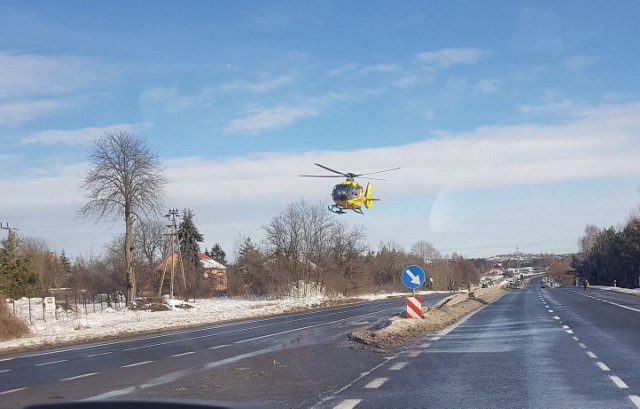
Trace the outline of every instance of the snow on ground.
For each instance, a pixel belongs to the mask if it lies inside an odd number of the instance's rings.
[[[108,308],[105,302],[91,303],[73,306],[74,311],[58,309],[57,313],[45,313],[42,299],[36,298],[29,300],[25,298],[8,302],[10,310],[29,325],[32,335],[24,338],[0,342],[0,353],[17,350],[87,341],[211,324],[224,321],[244,319],[266,316],[346,302],[365,301],[407,296],[407,293],[387,293],[364,295],[349,300],[338,296],[330,297],[312,289],[301,286],[294,286],[289,292],[289,296],[282,299],[248,298],[230,297],[194,300],[188,303],[173,299],[165,299],[165,303],[172,308],[167,311],[134,310],[123,308],[122,304],[112,303],[115,308]],[[418,293],[425,295],[433,292],[423,291]]]
[[[609,286],[591,285],[590,287],[592,288],[611,291],[640,296],[640,288],[630,289],[626,288]]]

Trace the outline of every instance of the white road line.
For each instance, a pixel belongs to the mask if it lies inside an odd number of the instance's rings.
[[[596,364],[601,370],[606,371],[610,371],[610,369],[607,365],[600,361],[599,360]]]
[[[587,347],[584,343],[580,343],[578,344],[581,348],[586,349]]]
[[[559,320],[561,318],[558,316],[553,316],[553,319]]]
[[[549,309],[548,312],[552,313],[555,312],[551,309]]]
[[[640,409],[640,396],[636,395],[630,395],[628,396],[631,401],[636,407],[636,408]]]
[[[0,392],[0,395],[3,395],[12,393],[21,391],[27,389],[26,387],[22,387],[24,388],[20,388],[4,391]]]
[[[609,375],[610,379],[621,389],[627,389],[629,388],[627,384],[620,378],[619,377],[614,375]]]
[[[566,325],[562,325],[562,328],[565,329],[569,329],[570,327]]]
[[[246,339],[233,342],[236,344],[248,342],[260,339],[262,339],[279,335],[298,331],[318,326],[333,324],[333,321],[332,323],[318,324],[310,325],[289,330],[265,335]]]
[[[66,360],[62,360],[46,362],[35,364],[33,365],[36,366],[43,366],[55,364],[65,362],[68,360],[64,359]]]
[[[86,355],[86,358],[90,358],[100,356],[108,355],[113,353],[113,351],[109,351],[111,352],[98,353],[94,354]]]
[[[143,362],[139,362],[131,364],[121,366],[122,368],[126,368],[138,366],[143,365],[154,362],[155,361],[141,361]]]
[[[69,381],[87,377],[98,374],[98,372],[93,372],[95,373],[88,373],[72,377],[60,379],[60,381]]]
[[[12,370],[10,369],[6,369],[4,370],[0,370],[0,373],[4,373],[9,372]]]
[[[400,362],[396,363],[388,369],[391,370],[395,370],[393,371],[401,370],[409,363],[407,362]]]
[[[341,403],[334,407],[334,409],[352,409],[362,401],[362,399],[346,399],[341,402]]]
[[[574,332],[571,330],[569,329],[565,331],[569,334],[573,334]]]
[[[193,351],[189,352],[188,352],[177,354],[172,355],[169,357],[179,357],[188,355],[196,353]]]
[[[229,346],[225,344],[226,345],[224,345],[213,346],[208,348],[206,349],[212,350],[222,348],[227,346]]]
[[[433,336],[429,339],[432,341],[436,341],[440,340],[441,337],[439,336]]]
[[[412,351],[408,353],[407,352],[407,356],[411,358],[415,358],[416,357],[422,353],[422,351]]]
[[[591,358],[596,359],[598,358],[596,354],[590,351],[587,351],[586,354]]]
[[[378,388],[384,384],[389,378],[386,378],[382,377],[380,378],[376,378],[363,387],[369,389],[374,389]]]
[[[575,336],[574,336],[571,338],[575,341],[579,341],[579,338]]]
[[[431,344],[431,343],[424,343],[420,346],[423,348],[427,348],[432,345]]]
[[[9,361],[15,359],[12,357],[10,358],[8,358],[0,359],[0,362]]]

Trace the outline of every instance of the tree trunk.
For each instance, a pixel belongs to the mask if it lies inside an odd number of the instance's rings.
[[[137,295],[137,291],[134,261],[133,254],[133,248],[132,231],[133,219],[131,214],[128,210],[125,215],[125,256],[127,289],[129,302],[133,304]]]

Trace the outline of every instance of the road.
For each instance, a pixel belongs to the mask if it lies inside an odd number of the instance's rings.
[[[355,328],[402,310],[405,300],[391,300],[219,325],[187,331],[59,349],[10,357],[0,362],[0,407],[20,407],[28,403],[83,399],[192,398],[246,402],[268,408],[387,408],[400,407],[445,408],[640,408],[640,297],[595,289],[567,288],[542,288],[535,279],[528,288],[514,290],[441,332],[418,338],[409,346],[393,351],[382,352],[348,341],[345,335]],[[432,304],[443,295],[426,297],[425,304]]]
[[[397,408],[400,401],[404,407],[439,408],[640,408],[640,297],[601,290],[573,288],[540,288],[540,280],[534,280],[528,288],[512,291],[441,333],[428,336],[409,348],[393,356],[385,363],[332,397],[318,404],[314,408]]]
[[[273,407],[310,406],[322,392],[340,387],[342,379],[351,379],[359,375],[362,369],[378,365],[384,358],[348,341],[346,336],[354,329],[403,310],[405,299],[391,299],[382,301],[350,305],[216,325],[200,328],[141,337],[67,347],[16,355],[0,356],[0,408],[19,408],[28,404],[87,399],[184,398],[250,402]],[[446,295],[441,294],[424,297],[425,305],[433,304]]]

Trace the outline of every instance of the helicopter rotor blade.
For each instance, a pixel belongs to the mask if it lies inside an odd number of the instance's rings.
[[[394,167],[396,168],[391,168],[389,169],[372,172],[356,175],[355,176],[355,177],[359,177],[368,175],[375,174],[392,171],[400,169],[400,167]]]
[[[344,177],[341,175],[310,175],[304,174],[306,175],[299,175],[299,177],[310,177],[327,178],[337,178]]]
[[[343,176],[346,177],[350,177],[350,174],[343,173],[325,166],[318,163],[315,163],[315,165],[324,169],[332,172]]]

